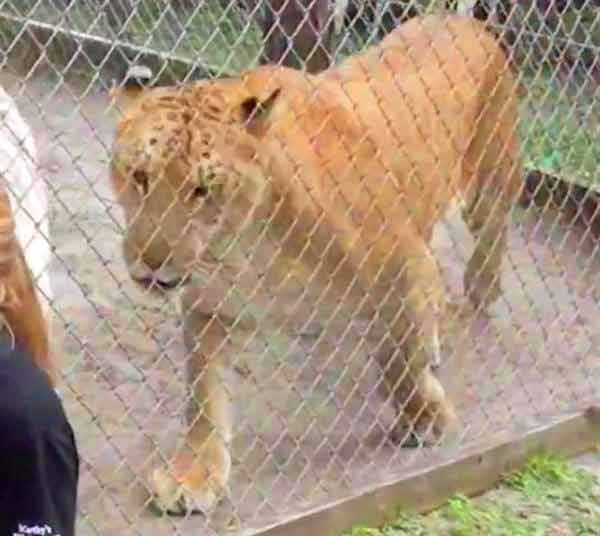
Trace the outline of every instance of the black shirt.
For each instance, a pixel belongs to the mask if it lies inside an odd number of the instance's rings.
[[[6,343],[0,342],[0,536],[74,536],[76,511],[76,500],[79,471],[79,459],[73,431],[67,419],[61,402],[45,375],[22,350],[11,350]]]

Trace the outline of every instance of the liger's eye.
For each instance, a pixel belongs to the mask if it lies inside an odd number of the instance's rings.
[[[195,198],[201,198],[206,197],[209,193],[209,189],[205,186],[198,186],[193,189],[192,193],[192,197]]]

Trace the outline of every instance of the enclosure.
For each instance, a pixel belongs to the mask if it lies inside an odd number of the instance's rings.
[[[1,38],[3,55],[2,86],[14,97],[34,132],[40,155],[39,175],[50,187],[53,302],[55,351],[62,373],[61,392],[78,441],[82,459],[78,535],[248,534],[309,508],[355,494],[360,488],[435,465],[463,451],[473,451],[556,418],[598,404],[600,317],[598,306],[600,217],[597,213],[600,151],[600,15],[593,3],[516,1],[506,16],[493,18],[495,2],[489,4],[490,27],[502,38],[520,82],[520,130],[528,189],[512,209],[500,298],[484,312],[464,308],[441,333],[442,365],[435,371],[455,403],[460,422],[459,445],[401,449],[386,436],[394,415],[378,391],[380,372],[363,350],[358,333],[347,332],[341,340],[305,332],[292,341],[277,330],[264,329],[265,343],[237,356],[229,380],[235,387],[236,422],[232,446],[233,466],[227,494],[210,515],[165,516],[152,509],[148,475],[169,461],[184,426],[186,352],[176,294],[149,292],[132,283],[120,250],[125,220],[108,180],[111,145],[120,112],[107,93],[133,63],[149,65],[161,84],[232,75],[257,65],[263,46],[257,16],[270,2],[125,0],[0,1]],[[475,244],[457,210],[436,225],[431,246],[441,265],[449,300],[463,300],[462,273]],[[346,21],[330,47],[336,63],[381,40],[377,16],[359,27]],[[415,3],[417,11],[440,10],[439,2]],[[370,2],[381,11],[391,2]]]

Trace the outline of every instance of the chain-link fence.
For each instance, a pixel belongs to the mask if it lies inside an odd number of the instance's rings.
[[[419,1],[221,0],[0,0],[0,32],[3,56],[2,86],[13,96],[37,139],[39,178],[48,184],[51,260],[49,265],[54,353],[62,373],[62,394],[82,452],[78,534],[222,534],[248,531],[394,476],[436,464],[453,454],[597,402],[600,376],[598,280],[600,113],[598,106],[600,20],[595,3],[522,0],[448,3]],[[466,19],[445,24],[414,25],[415,17],[444,9],[462,11]],[[140,85],[198,81],[207,81],[148,94]],[[278,61],[304,70],[281,71],[264,67],[242,80],[240,72]],[[152,81],[140,75],[124,80],[128,68],[148,65]],[[469,21],[487,19],[488,31]]]

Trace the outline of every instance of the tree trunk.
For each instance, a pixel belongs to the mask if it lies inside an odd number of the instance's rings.
[[[298,69],[304,69],[311,73],[316,73],[326,69],[331,65],[333,60],[332,47],[333,23],[328,0],[267,0],[262,7],[264,11],[259,21],[264,41],[264,47],[261,59],[261,64],[279,64]]]

